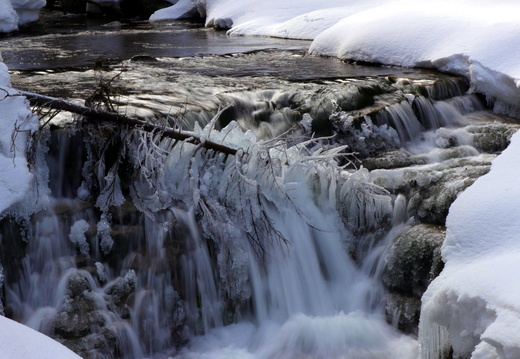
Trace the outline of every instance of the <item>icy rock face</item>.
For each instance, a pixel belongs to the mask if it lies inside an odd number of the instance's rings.
[[[383,277],[383,281],[387,287],[394,291],[414,296],[420,298],[429,284],[440,272],[443,266],[440,256],[440,247],[444,241],[445,231],[443,227],[421,224],[407,229],[396,238],[389,252],[386,257],[387,266]]]
[[[71,269],[61,281],[59,290],[63,291],[61,301],[52,320],[52,328],[48,334],[58,338],[62,343],[86,359],[111,358],[122,353],[127,355],[136,353],[125,348],[131,346],[133,339],[127,323],[117,321],[118,317],[129,318],[129,312],[127,304],[128,297],[134,293],[136,277],[134,271],[129,271],[126,276],[118,278],[108,286],[106,293],[99,291],[92,276],[86,270]]]
[[[451,161],[418,167],[408,167],[390,170],[375,170],[370,173],[371,178],[378,184],[394,193],[404,193],[409,199],[408,212],[421,222],[438,225],[444,225],[450,206],[460,193],[472,184],[476,179],[489,171],[489,161],[491,157],[486,161],[484,157],[470,158],[458,161]]]
[[[403,231],[394,241],[385,257],[386,266],[382,276],[383,284],[389,289],[389,295],[387,301],[387,312],[390,316],[394,316],[398,319],[397,325],[400,330],[417,334],[420,310],[420,300],[427,287],[434,278],[438,276],[443,266],[440,254],[440,248],[444,240],[445,234],[445,227],[420,224]]]

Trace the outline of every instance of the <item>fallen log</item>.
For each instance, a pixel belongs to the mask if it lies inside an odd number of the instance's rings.
[[[121,114],[104,111],[99,109],[76,104],[69,101],[42,95],[24,91],[19,91],[21,95],[25,96],[29,101],[32,106],[40,106],[48,108],[70,112],[93,119],[95,121],[103,121],[126,125],[140,129],[147,132],[159,132],[164,136],[173,139],[186,142],[229,155],[236,155],[237,149],[208,140],[202,139],[195,134],[178,130],[173,128],[156,125],[143,118],[135,117],[129,117]]]

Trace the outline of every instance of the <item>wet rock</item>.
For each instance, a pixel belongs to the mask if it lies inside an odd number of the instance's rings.
[[[66,339],[70,339],[83,337],[91,333],[91,326],[100,326],[104,324],[103,316],[98,312],[94,296],[87,278],[88,273],[83,271],[77,271],[69,275],[67,282],[67,287],[63,301],[58,310],[54,323],[54,331],[62,337]]]
[[[5,315],[4,310],[4,303],[5,301],[3,292],[4,290],[4,284],[3,286],[4,279],[3,268],[0,262],[0,315]]]
[[[417,333],[420,308],[420,300],[427,287],[440,272],[444,265],[441,258],[440,249],[445,237],[445,227],[421,224],[409,228],[402,232],[394,241],[386,257],[386,266],[382,276],[383,283],[389,290],[387,301],[387,315],[398,324],[399,329],[409,333]]]
[[[61,6],[64,13],[81,14],[87,13],[86,12],[87,0],[61,0]]]
[[[124,304],[129,296],[135,291],[137,278],[134,270],[130,270],[124,277],[120,277],[115,280],[112,286],[107,289],[107,293],[112,297],[112,300],[115,305],[120,306]]]
[[[489,153],[501,152],[509,145],[512,135],[518,130],[517,126],[501,124],[490,124],[492,125],[481,126],[477,126],[469,130],[473,135],[473,140],[475,147],[481,151]]]
[[[408,199],[408,215],[415,217],[419,222],[437,225],[444,225],[450,206],[460,193],[472,184],[475,180],[489,171],[491,161],[495,155],[466,158],[458,158],[454,152],[464,152],[460,149],[448,149],[447,152],[443,151],[440,155],[448,157],[452,154],[455,158],[447,158],[441,163],[419,166],[414,166],[400,169],[380,170],[373,170],[370,175],[374,182],[394,194],[404,194]]]
[[[418,327],[421,305],[421,301],[419,298],[393,293],[388,293],[386,300],[387,321],[397,327],[397,329],[405,333],[416,335],[418,334]]]
[[[420,224],[407,229],[400,234],[394,241],[392,246],[386,257],[386,267],[383,276],[383,282],[391,291],[410,295],[418,297],[421,297],[429,284],[440,272],[443,266],[440,254],[440,249],[445,237],[445,227],[424,224]]]

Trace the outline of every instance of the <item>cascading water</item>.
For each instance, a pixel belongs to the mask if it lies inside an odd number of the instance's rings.
[[[82,129],[53,131],[47,160],[52,194],[49,209],[36,214],[23,224],[25,244],[18,230],[4,220],[3,234],[18,244],[0,256],[5,269],[5,314],[60,340],[86,358],[133,358],[177,356],[181,358],[418,358],[418,346],[414,338],[403,335],[387,323],[389,314],[398,326],[402,306],[387,307],[387,288],[401,296],[403,289],[382,280],[397,237],[419,221],[439,225],[452,197],[472,182],[460,179],[463,166],[474,165],[475,177],[488,169],[489,157],[483,158],[474,147],[486,147],[487,133],[474,121],[477,116],[491,116],[475,95],[465,95],[464,83],[457,80],[429,83],[399,80],[388,81],[368,79],[364,86],[362,80],[334,82],[335,90],[344,86],[344,92],[334,98],[322,88],[313,92],[315,84],[304,85],[306,93],[274,91],[216,96],[205,100],[210,105],[187,118],[210,119],[218,108],[230,104],[219,123],[193,129],[203,137],[241,148],[236,156],[227,156],[140,132],[86,124]],[[260,140],[245,127],[264,139],[292,128],[285,141]],[[310,127],[335,138],[308,140]],[[344,152],[356,152],[355,156],[342,156]],[[83,183],[75,180],[83,171]]]

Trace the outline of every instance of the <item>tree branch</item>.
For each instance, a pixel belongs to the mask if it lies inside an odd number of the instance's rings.
[[[237,149],[230,147],[211,141],[202,139],[196,134],[178,130],[173,128],[155,125],[143,118],[135,117],[129,117],[121,114],[113,113],[90,107],[80,105],[64,100],[24,91],[19,91],[21,95],[25,96],[29,100],[31,105],[36,106],[40,106],[73,113],[93,119],[95,121],[104,121],[132,126],[147,132],[158,132],[167,137],[186,142],[229,155],[236,155]]]

